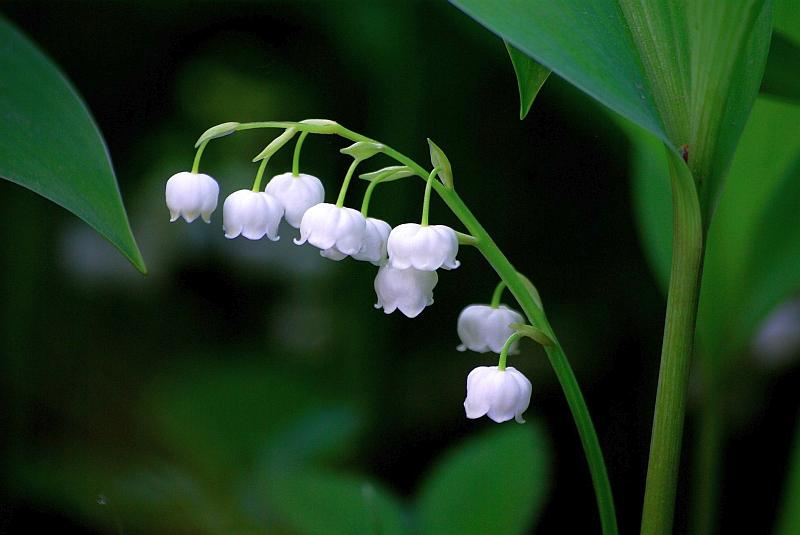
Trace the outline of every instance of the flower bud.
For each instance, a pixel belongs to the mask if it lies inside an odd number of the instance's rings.
[[[188,172],[178,172],[167,181],[165,194],[167,206],[170,212],[170,221],[173,222],[182,216],[186,222],[190,223],[200,216],[206,223],[210,223],[210,217],[217,205],[218,201],[219,187],[216,181],[208,175]]]
[[[386,314],[392,313],[398,308],[406,317],[413,318],[419,315],[425,307],[433,304],[433,290],[439,280],[436,271],[423,271],[412,268],[404,269],[398,269],[387,264],[380,267],[374,282],[374,286],[377,297],[375,308],[382,308]]]
[[[532,390],[531,382],[521,373],[513,367],[507,367],[504,371],[495,366],[489,367],[483,366],[472,369],[467,379],[467,394],[464,404],[467,418],[474,419],[486,415],[495,422],[500,423],[514,418],[518,423],[525,423],[522,414],[529,406]]]
[[[300,227],[300,238],[293,241],[298,245],[307,242],[321,249],[323,256],[336,260],[340,260],[359,251],[363,243],[366,224],[365,219],[359,211],[345,207],[340,207],[327,203],[320,203],[309,208],[303,216]]]
[[[270,240],[275,241],[279,240],[278,227],[284,212],[283,207],[279,201],[267,193],[244,189],[235,192],[228,196],[223,204],[223,227],[226,238],[232,239],[241,235],[251,240],[257,240],[267,235]]]
[[[515,323],[525,323],[522,315],[504,305],[494,308],[488,305],[476,304],[468,306],[460,313],[457,323],[457,331],[462,344],[456,348],[460,351],[470,350],[482,353],[489,352],[500,353],[507,339],[515,332],[509,325]],[[517,341],[509,347],[509,354],[517,353]]]
[[[446,225],[435,225],[427,226],[411,223],[406,223],[394,228],[389,235],[387,246],[390,265],[398,269],[414,268],[425,271],[435,271],[441,267],[445,269],[455,269],[461,264],[455,259],[458,251],[458,240],[454,230]]]
[[[301,173],[295,177],[290,171],[273,177],[266,186],[265,191],[279,200],[284,207],[286,220],[293,228],[300,228],[303,214],[311,207],[324,201],[324,187],[319,179],[311,175]]]
[[[388,237],[392,229],[390,225],[382,220],[374,218],[366,218],[365,236],[360,250],[352,256],[355,260],[368,261],[377,266],[384,264],[387,258],[387,243]]]

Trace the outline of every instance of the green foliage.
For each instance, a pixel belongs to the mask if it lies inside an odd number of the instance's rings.
[[[768,59],[763,79],[761,85],[761,92],[796,101],[800,101],[800,46],[792,40],[776,31],[772,37]]]
[[[518,0],[498,4],[489,0],[454,0],[455,4],[524,53],[602,103],[659,138],[673,150],[683,152],[694,177],[704,215],[710,216],[722,186],[723,180],[761,80],[771,29],[771,4],[760,0],[741,1],[671,2],[624,0],[602,0],[590,3],[568,0],[531,2]]]
[[[146,272],[145,264],[131,232],[114,173],[102,136],[76,91],[51,61],[47,58],[25,37],[4,19],[0,18],[0,67],[3,79],[0,95],[0,176],[42,195],[78,216],[112,243],[142,272]]]
[[[549,76],[551,71],[526,55],[509,43],[505,42],[517,79],[520,98],[520,120],[524,119],[528,114],[533,103],[541,88]]]
[[[698,341],[704,353],[712,355],[738,353],[747,341],[760,320],[772,307],[798,289],[800,278],[800,257],[793,249],[800,240],[800,230],[795,222],[798,190],[797,159],[800,155],[800,138],[784,135],[800,121],[800,107],[783,102],[762,98],[757,101],[743,135],[742,143],[730,169],[727,186],[708,234],[708,242],[698,320]],[[664,151],[645,134],[629,128],[634,147],[632,161],[634,199],[643,246],[659,280],[665,289],[669,269],[672,215],[668,206],[670,194]]]
[[[544,504],[548,489],[550,454],[543,432],[536,422],[530,421],[524,425],[503,425],[471,439],[442,459],[423,484],[418,497],[418,519],[421,534],[442,535],[480,535],[488,533],[501,533],[505,535],[524,533],[530,528]]]
[[[273,511],[287,524],[299,533],[306,535],[356,535],[365,534],[400,535],[407,532],[403,512],[398,500],[386,491],[363,479],[322,472],[285,473],[269,481],[269,494]]]
[[[652,92],[621,9],[614,0],[587,2],[579,0],[512,0],[501,2],[490,0],[453,0],[454,4],[525,54],[611,109],[646,129],[664,141],[670,142],[655,103]]]

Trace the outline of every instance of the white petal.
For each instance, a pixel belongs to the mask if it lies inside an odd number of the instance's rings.
[[[286,222],[296,228],[300,228],[303,216],[308,209],[324,201],[324,187],[319,179],[311,175],[301,173],[295,176],[289,172],[274,176],[266,186],[265,191],[278,199],[284,205]]]

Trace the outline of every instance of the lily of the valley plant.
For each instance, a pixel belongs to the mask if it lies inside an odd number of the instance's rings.
[[[173,222],[182,215],[188,223],[201,216],[207,223],[218,202],[219,186],[212,177],[198,172],[202,155],[210,140],[240,131],[254,129],[279,129],[284,131],[253,159],[260,164],[251,188],[235,191],[224,200],[222,224],[226,237],[279,240],[278,227],[282,218],[300,232],[293,242],[298,245],[309,244],[319,249],[321,256],[338,262],[348,257],[377,266],[374,283],[376,306],[387,314],[397,311],[413,319],[434,302],[433,294],[440,272],[459,268],[459,245],[476,247],[500,277],[489,304],[471,304],[458,317],[456,330],[461,342],[457,350],[499,354],[497,366],[480,366],[471,371],[466,380],[465,414],[469,419],[485,416],[498,423],[513,420],[524,424],[523,414],[531,402],[532,382],[507,362],[509,354],[515,355],[520,338],[530,338],[543,346],[561,384],[576,423],[591,471],[603,525],[616,525],[611,489],[595,430],[572,369],[548,321],[538,291],[526,277],[518,272],[455,191],[451,164],[441,149],[429,140],[431,168],[423,166],[388,146],[328,120],[306,120],[298,122],[224,123],[209,129],[196,141],[197,152],[191,172],[179,172],[167,181],[166,200]],[[337,135],[353,143],[339,151],[353,158],[334,202],[326,202],[324,184],[316,177],[299,172],[299,162],[304,139],[310,134]],[[370,201],[377,185],[413,176],[425,181],[420,222],[405,222],[393,227],[387,222],[369,216]],[[399,164],[358,175],[369,183],[359,209],[345,206],[348,188],[359,164],[381,152]],[[280,173],[261,186],[269,158],[296,136],[292,171]],[[429,224],[431,194],[435,191],[464,226],[464,233],[445,225]],[[506,289],[513,295],[522,313],[500,302]]]

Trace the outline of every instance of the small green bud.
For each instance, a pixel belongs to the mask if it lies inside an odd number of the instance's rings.
[[[357,160],[365,160],[384,150],[385,146],[383,144],[372,142],[360,141],[340,150],[341,153],[349,155]]]
[[[269,158],[285,145],[288,141],[292,139],[297,132],[297,128],[291,127],[285,130],[281,135],[277,137],[253,159],[253,163],[259,161],[265,158]]]
[[[307,119],[299,122],[299,124],[316,126],[322,128],[315,129],[314,133],[327,134],[333,134],[339,126],[337,122],[325,119]]]
[[[198,139],[194,147],[199,147],[201,144],[213,139],[226,136],[235,132],[240,123],[236,122],[227,122],[212,127],[205,131]]]
[[[411,176],[415,174],[408,166],[389,166],[376,171],[359,175],[359,178],[372,182],[378,181],[382,182],[395,180]]]
[[[428,139],[432,166],[438,169],[438,176],[444,185],[449,189],[453,189],[454,184],[451,165],[448,159],[442,150],[429,138]]]

